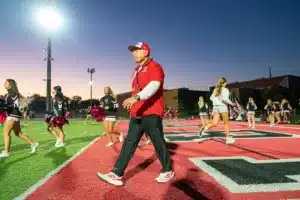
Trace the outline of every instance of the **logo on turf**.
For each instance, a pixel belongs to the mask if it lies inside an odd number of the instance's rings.
[[[197,142],[206,140],[211,139],[225,138],[225,132],[223,131],[208,131],[207,134],[202,137],[199,136],[198,132],[165,132],[165,138],[167,142]],[[266,131],[256,130],[239,130],[235,131],[231,131],[231,135],[235,137],[237,139],[260,139],[279,138],[290,138],[297,137],[296,135],[285,133],[278,133]]]
[[[211,176],[224,187],[233,193],[267,192],[288,191],[295,191],[300,190],[300,159],[289,159],[267,160],[258,160],[243,156],[239,157],[229,157],[189,158],[190,161],[202,170]]]

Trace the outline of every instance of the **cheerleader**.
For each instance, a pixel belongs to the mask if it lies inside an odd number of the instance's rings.
[[[199,109],[199,113],[202,126],[203,125],[207,125],[208,121],[208,106],[206,102],[204,100],[203,96],[200,96],[199,99],[198,103]]]
[[[267,103],[264,108],[265,112],[266,111],[268,122],[269,120],[270,126],[274,126],[275,125],[274,123],[274,119],[275,121],[274,116],[275,112],[274,111],[274,107],[273,103],[271,99],[268,99]]]
[[[167,110],[167,114],[168,120],[171,120],[173,115],[172,108],[170,105]]]
[[[119,141],[122,142],[123,142],[123,133],[115,131],[116,113],[119,107],[117,102],[116,97],[110,87],[106,87],[105,86],[104,91],[105,96],[100,99],[100,107],[104,109],[105,111],[104,127],[105,135],[107,135],[109,142],[106,146],[109,146],[107,147],[114,145],[114,142],[112,138],[112,134],[117,134],[119,137]]]
[[[248,116],[249,129],[250,128],[254,129],[255,127],[255,112],[257,109],[257,107],[253,99],[253,98],[250,97],[248,101],[248,103],[246,107]]]
[[[86,111],[86,118],[84,122],[84,124],[87,124],[87,121],[92,119],[91,112],[91,108],[92,110],[91,106],[89,106]]]
[[[229,91],[226,87],[226,82],[227,82],[225,78],[221,78],[218,82],[210,98],[210,99],[213,103],[213,121],[209,123],[207,124],[209,125],[202,125],[199,134],[201,138],[205,130],[207,130],[213,127],[216,127],[219,121],[221,114],[221,116],[223,120],[225,129],[226,137],[226,144],[231,144],[235,142],[235,138],[234,138],[230,136],[229,119],[228,105],[232,106],[236,105],[230,101],[229,96]]]
[[[292,108],[288,101],[286,100],[288,99],[283,99],[281,105],[281,109],[283,116],[283,120],[289,123],[290,123],[290,119]]]
[[[277,123],[281,123],[281,114],[280,110],[281,112],[281,107],[280,102],[276,101],[275,101],[273,105],[274,109],[275,117],[277,119]]]
[[[20,124],[20,120],[22,116],[22,112],[24,107],[25,106],[21,104],[24,102],[22,96],[19,92],[17,85],[15,81],[11,79],[7,79],[5,82],[4,86],[8,93],[5,97],[6,111],[8,116],[7,117],[5,121],[3,132],[4,138],[4,151],[0,154],[0,158],[8,157],[10,148],[11,138],[10,134],[12,130],[14,131],[15,135],[26,142],[31,145],[31,153],[34,153],[39,144],[35,142],[30,138],[22,133]]]
[[[56,137],[56,142],[55,147],[59,148],[60,147],[64,147],[65,145],[64,140],[65,142],[65,135],[63,130],[63,126],[67,124],[68,124],[68,120],[66,120],[65,115],[67,111],[67,102],[62,92],[62,90],[60,86],[55,86],[53,89],[52,94],[54,95],[52,103],[52,110],[49,116],[46,117],[46,123],[48,124],[48,128],[47,129],[52,135]]]
[[[179,112],[177,108],[174,113],[174,119],[177,120],[179,116]]]

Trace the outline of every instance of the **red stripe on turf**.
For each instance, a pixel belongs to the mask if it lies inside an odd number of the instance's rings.
[[[125,176],[126,184],[124,187],[115,187],[102,182],[96,177],[96,172],[108,172],[113,165],[121,148],[121,144],[117,144],[114,148],[104,146],[107,142],[106,138],[103,138],[91,146],[88,150],[78,157],[53,177],[44,185],[28,197],[28,199],[68,199],[72,200],[93,199],[114,200],[118,199],[131,200],[164,199],[162,200],[173,199],[183,200],[186,199],[202,199],[205,197],[209,199],[230,199],[234,200],[243,199],[259,199],[270,200],[292,198],[300,198],[300,191],[290,192],[257,193],[243,194],[232,194],[219,184],[210,176],[202,171],[187,159],[191,157],[207,157],[246,156],[261,160],[269,158],[248,151],[227,145],[211,140],[200,143],[181,143],[174,145],[171,151],[174,164],[175,177],[171,182],[163,184],[157,184],[154,180],[158,175],[161,167],[152,146],[148,146],[137,150],[127,169]],[[279,140],[238,140],[235,145],[253,149],[268,154],[282,158],[289,158],[300,157],[299,153],[295,153],[299,139],[289,139]],[[119,125],[120,129],[127,128],[127,122],[121,122]]]

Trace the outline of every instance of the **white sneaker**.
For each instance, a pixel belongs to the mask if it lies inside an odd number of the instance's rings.
[[[119,138],[120,143],[122,143],[124,139],[123,133],[121,131]]]
[[[235,143],[235,138],[234,138],[230,136],[231,137],[226,137],[226,144],[231,144]]]
[[[58,148],[66,146],[65,145],[65,144],[61,142],[56,146]]]
[[[151,143],[151,140],[149,138],[145,143],[145,145],[147,145]]]
[[[173,171],[169,171],[169,172],[160,173],[160,175],[156,178],[156,182],[160,183],[164,183],[167,182],[173,178],[175,174]]]
[[[109,147],[113,145],[115,143],[111,142],[110,142],[105,146]]]
[[[120,186],[124,185],[123,180],[122,182],[122,177],[117,176],[115,173],[111,172],[107,174],[103,174],[98,172],[97,175],[100,179],[101,180],[116,186]]]
[[[31,147],[31,153],[35,153],[37,148],[39,145],[39,143],[35,142],[37,143],[32,144]]]
[[[9,157],[9,153],[7,153],[4,151],[3,150],[0,154],[0,158],[4,158]]]
[[[55,145],[55,147],[59,147],[59,146],[61,142],[61,140],[59,139],[57,139]]]

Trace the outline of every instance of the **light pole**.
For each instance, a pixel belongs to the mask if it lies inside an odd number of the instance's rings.
[[[90,75],[90,83],[89,81],[90,87],[90,105],[92,108],[92,87],[93,83],[92,80],[93,82],[92,76],[94,72],[95,74],[95,69],[93,68],[89,69],[91,68],[88,68],[87,71]]]
[[[47,32],[48,33],[56,30],[60,28],[62,24],[62,18],[51,4],[51,1],[49,1],[49,5],[46,6],[39,10],[38,9],[37,15],[37,19],[38,21]],[[50,37],[48,37],[48,42],[46,52],[47,50],[47,57],[45,60],[47,61],[47,65],[46,92],[46,99],[47,97],[46,104],[46,115],[47,113],[48,115],[51,110],[51,104],[52,106],[51,99],[51,67],[52,69],[51,63],[53,59],[51,53],[52,55],[52,50],[51,46],[52,42]]]
[[[52,109],[51,106],[52,106],[51,93],[51,80],[52,82],[51,75],[51,64],[52,60],[54,60],[51,55],[52,51],[51,46],[51,38],[48,38],[47,51],[47,58],[43,59],[47,61],[47,70],[46,87],[46,113],[49,114]]]

